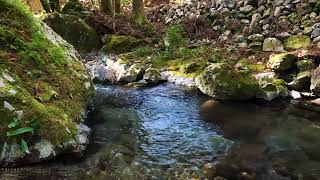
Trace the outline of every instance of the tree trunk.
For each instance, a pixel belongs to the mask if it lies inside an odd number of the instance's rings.
[[[144,11],[144,4],[143,0],[133,0],[132,3],[132,13],[133,21],[138,25],[142,25],[146,23],[147,23],[147,19]]]
[[[119,14],[121,11],[121,0],[114,0],[114,3],[115,7],[114,5],[115,11],[115,13]]]
[[[100,11],[107,15],[113,15],[113,13],[112,0],[100,0],[99,7],[100,7]]]
[[[46,12],[46,13],[50,13],[51,11],[51,10],[48,0],[40,0],[41,4],[42,4],[43,8]]]

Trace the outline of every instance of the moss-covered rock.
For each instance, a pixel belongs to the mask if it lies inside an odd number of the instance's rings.
[[[69,0],[65,5],[62,10],[61,13],[65,14],[69,14],[74,15],[80,17],[81,17],[85,14],[86,10],[84,6],[77,0]]]
[[[316,68],[316,64],[314,60],[310,59],[305,59],[298,61],[296,64],[299,71],[300,72],[312,70]]]
[[[48,25],[57,33],[63,38],[75,47],[78,51],[82,52],[86,52],[94,50],[98,50],[102,47],[102,43],[100,38],[99,36],[94,29],[87,25],[83,20],[76,16],[67,14],[52,13],[44,17],[43,21]]]
[[[47,26],[35,19],[26,7],[19,0],[0,0],[0,40],[0,57],[1,61],[0,66],[0,105],[0,127],[0,148],[5,141],[9,144],[21,143],[21,150],[27,153],[25,143],[32,145],[40,140],[46,140],[56,147],[69,141],[78,142],[77,136],[79,132],[77,126],[82,117],[84,111],[88,102],[88,98],[93,94],[92,84],[89,76],[83,65],[79,60],[78,55],[71,45],[65,41]],[[10,157],[10,153],[6,148],[1,150],[0,164],[15,163],[15,158]],[[25,157],[18,157],[18,160],[24,159],[27,163],[29,155]],[[32,151],[36,149],[31,146],[29,150],[33,155]],[[21,133],[21,127],[25,132]]]
[[[314,94],[319,95],[320,95],[320,67],[317,67],[313,72],[312,70],[311,77],[311,84],[310,89]]]
[[[290,37],[284,41],[284,45],[285,49],[295,49],[304,48],[310,45],[311,45],[312,42],[310,37],[305,35],[295,35]]]
[[[113,53],[122,53],[132,51],[132,50],[143,46],[144,45],[144,41],[140,39],[134,38],[136,37],[117,35],[105,35],[102,39],[104,45],[101,50],[104,52]]]
[[[287,53],[283,53],[273,56],[272,55],[267,63],[267,67],[273,70],[278,71],[285,71],[291,68],[295,65],[296,59],[296,58],[293,54]]]
[[[220,63],[216,63],[206,68],[200,76],[196,78],[196,85],[203,93],[208,95],[216,99],[225,100],[246,100],[254,98],[258,89],[258,83],[254,76],[247,71],[235,70],[231,67],[226,64]]]
[[[305,72],[300,72],[293,80],[293,81],[288,84],[291,89],[298,90],[308,89],[310,85],[311,77],[311,72],[309,71],[303,71]]]

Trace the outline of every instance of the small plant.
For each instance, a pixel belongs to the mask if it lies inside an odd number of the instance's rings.
[[[19,128],[19,120],[17,118],[13,118],[7,127],[11,130],[7,132],[7,137],[14,137],[16,138],[26,133],[30,133],[34,134],[34,128],[30,127],[23,127]],[[20,146],[21,150],[27,154],[29,154],[30,153],[28,145],[26,141],[22,138],[21,138],[20,142]]]
[[[221,50],[216,48],[212,51],[210,62],[215,63],[221,62],[222,59]]]
[[[185,31],[182,25],[175,25],[170,27],[169,27],[165,35],[164,39],[164,43],[166,47],[167,51],[173,51],[181,47],[182,47],[186,46],[188,41],[185,35]]]

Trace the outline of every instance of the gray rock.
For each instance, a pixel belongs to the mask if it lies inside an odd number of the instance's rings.
[[[240,8],[240,11],[244,13],[250,13],[254,8],[254,7],[250,5],[246,5],[246,6]]]
[[[284,49],[283,45],[281,41],[275,38],[267,38],[264,40],[263,47],[263,51],[273,51],[277,52],[284,51]]]
[[[317,28],[313,30],[311,34],[311,38],[314,39],[320,36],[320,28]]]
[[[153,68],[148,68],[145,72],[143,76],[143,80],[144,80],[149,83],[157,83],[162,80],[162,77],[160,73],[160,70]]]
[[[252,34],[254,35],[250,35],[248,38],[248,40],[255,42],[262,42],[264,40],[264,36],[261,34]]]

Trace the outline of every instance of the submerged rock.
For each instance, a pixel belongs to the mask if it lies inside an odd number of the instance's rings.
[[[223,100],[246,100],[254,98],[258,89],[258,82],[253,75],[246,71],[237,70],[233,70],[232,68],[225,64],[221,63],[216,63],[206,68],[202,74],[196,78],[196,85],[203,93],[208,95],[216,99]]]

